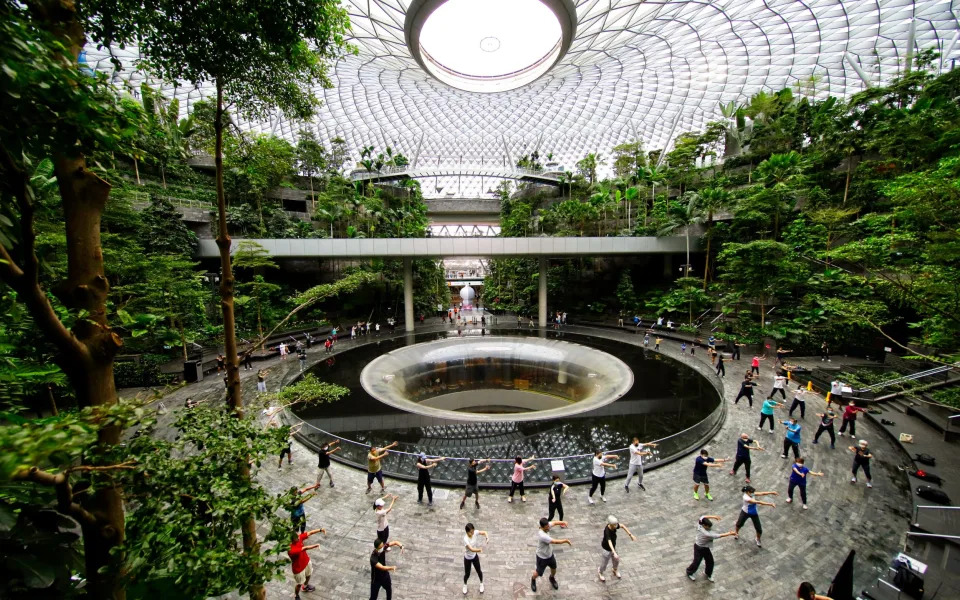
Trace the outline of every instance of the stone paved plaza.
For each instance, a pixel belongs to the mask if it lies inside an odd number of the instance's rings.
[[[859,437],[868,440],[876,457],[873,462],[874,488],[850,484],[850,437],[839,438],[836,450],[810,443],[817,426],[815,413],[825,406],[822,396],[809,397],[801,449],[810,469],[826,473],[809,484],[809,511],[785,502],[790,459],[781,459],[782,425],[772,434],[756,431],[760,404],[732,406],[743,372],[749,368],[749,358],[728,363],[724,397],[729,409],[722,429],[707,444],[715,457],[733,457],[739,432],[755,433],[767,452],[754,452],[752,482],[758,491],[777,490],[776,508],[761,507],[764,548],[755,547],[751,524],[745,525],[740,542],[731,537],[715,541],[715,584],[705,580],[702,568],[695,583],[686,579],[684,569],[690,561],[697,517],[706,513],[723,516],[714,530],[731,530],[740,510],[742,474],[729,477],[727,468],[711,469],[713,502],[692,499],[692,455],[646,473],[646,493],[634,487],[626,494],[621,479],[608,480],[607,503],[587,504],[585,486],[573,486],[563,501],[570,529],[554,531],[555,537],[569,537],[574,546],[557,546],[559,590],[554,591],[543,577],[535,594],[529,588],[538,518],[546,515],[546,490],[528,492],[528,502],[507,504],[505,490],[482,491],[482,509],[458,510],[461,490],[436,490],[434,507],[416,504],[416,484],[388,480],[387,492],[400,496],[390,519],[391,539],[403,541],[406,550],[390,552],[387,563],[398,567],[393,576],[394,598],[438,600],[462,597],[462,534],[467,521],[490,534],[481,559],[485,577],[485,598],[666,599],[670,598],[763,599],[793,599],[798,582],[809,579],[823,594],[849,549],[857,550],[856,589],[872,584],[904,537],[911,509],[906,478],[895,466],[907,458],[864,418],[858,419]],[[309,528],[327,528],[327,537],[317,536],[321,547],[311,552],[316,592],[302,594],[303,600],[369,598],[370,569],[368,559],[377,528],[372,506],[376,494],[365,494],[365,473],[334,463],[335,489],[324,485],[306,507]],[[278,471],[273,463],[261,469],[257,478],[273,491],[314,483],[316,457],[299,443],[293,449],[293,464]],[[617,581],[608,570],[605,584],[597,579],[603,525],[608,515],[615,515],[638,536],[635,543],[622,533],[618,541],[623,579]],[[224,393],[218,381],[207,381],[178,390],[165,403],[179,408],[185,396],[213,399]],[[285,578],[268,584],[269,599],[293,598],[293,578],[287,570]],[[274,358],[272,383],[291,379],[298,364],[295,358],[282,363]],[[762,363],[758,398],[772,386],[772,360]],[[594,329],[591,333],[637,344],[641,338],[626,332]],[[255,394],[254,372],[242,372],[245,394]],[[678,356],[680,344],[666,341],[662,352]],[[481,598],[474,573],[468,597]],[[704,352],[686,359],[710,363]],[[322,357],[322,351],[313,352],[310,363]]]

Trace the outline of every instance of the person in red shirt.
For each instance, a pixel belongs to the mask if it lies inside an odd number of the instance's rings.
[[[319,544],[315,544],[304,546],[303,542],[316,533],[320,533],[326,536],[326,530],[322,528],[299,534],[294,533],[291,538],[291,543],[288,555],[291,560],[292,571],[295,581],[295,600],[300,600],[300,590],[311,592],[315,590],[314,586],[308,584],[313,570],[307,550],[319,548]]]
[[[856,437],[855,427],[857,414],[859,412],[866,412],[866,409],[855,406],[855,402],[851,400],[845,408],[842,417],[842,423],[838,434],[841,438],[849,425],[850,431],[850,437]]]

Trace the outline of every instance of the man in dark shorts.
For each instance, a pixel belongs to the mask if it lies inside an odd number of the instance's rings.
[[[331,461],[330,456],[341,449],[338,445],[340,440],[333,440],[332,442],[322,445],[318,453],[318,470],[316,482],[319,485],[325,473],[329,480],[329,487],[334,487],[332,475],[330,472]]]
[[[478,470],[477,468],[480,463],[489,463],[491,459],[469,459],[467,479],[465,490],[460,505],[460,509],[464,509],[466,498],[471,496],[475,496],[475,507],[480,509],[479,496],[478,474],[491,469],[489,464],[483,468]]]
[[[371,446],[370,451],[367,456],[368,461],[367,486],[366,494],[370,492],[372,488],[372,483],[375,479],[381,484],[381,491],[385,490],[385,485],[381,465],[381,459],[388,455],[391,448],[397,446],[398,442],[395,441],[389,445],[381,448],[375,446]]]
[[[568,539],[553,539],[548,532],[552,526],[566,527],[567,523],[563,521],[550,521],[546,518],[541,518],[539,522],[539,529],[537,533],[536,568],[531,579],[531,590],[537,592],[537,578],[543,575],[547,568],[550,568],[549,580],[554,589],[559,589],[559,585],[555,577],[557,564],[552,545],[565,544],[572,546],[572,542]]]
[[[693,493],[694,499],[699,501],[698,489],[700,484],[704,484],[705,495],[708,500],[712,501],[713,499],[709,492],[708,467],[721,467],[728,459],[715,459],[709,456],[709,452],[705,447],[696,458],[693,473],[693,482],[694,480]]]

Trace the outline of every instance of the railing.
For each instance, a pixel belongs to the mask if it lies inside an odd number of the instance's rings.
[[[684,430],[654,441],[658,447],[648,449],[652,454],[644,458],[644,469],[650,469],[672,461],[687,453],[718,427],[724,415],[725,405],[723,401],[707,418]],[[582,483],[590,481],[593,453],[536,458],[530,462],[538,467],[527,473],[525,484],[532,487],[549,485],[553,474],[557,471],[567,483]],[[296,437],[314,450],[333,440],[340,440],[341,451],[333,456],[339,461],[360,468],[366,468],[370,444],[348,439],[318,428],[285,410],[284,417],[289,424],[303,423]],[[422,448],[414,444],[401,444],[380,461],[385,475],[414,481],[417,477],[416,460]],[[465,480],[469,456],[451,457],[437,465],[432,474],[432,481],[439,485],[461,486]],[[493,458],[490,463],[491,469],[479,475],[480,484],[493,488],[509,487],[514,458]],[[629,461],[628,448],[604,449],[605,453],[621,455],[617,469],[607,472],[608,476],[625,475]],[[533,453],[533,447],[521,448],[516,444],[510,444],[512,455],[521,455],[525,458]],[[477,455],[471,458],[490,458]]]
[[[913,521],[914,526],[919,526],[918,520],[919,516],[920,509],[929,510],[960,510],[960,507],[954,506],[944,506],[922,505],[915,505]]]
[[[147,192],[129,191],[120,192],[120,195],[129,199],[134,204],[144,205],[149,203],[152,196],[164,199],[179,207],[213,210],[214,206],[212,202],[184,198],[159,194],[152,194]]]
[[[500,177],[517,178],[531,177],[553,181],[560,181],[560,172],[546,171],[539,169],[535,169],[476,164],[452,164],[448,165],[414,167],[410,165],[400,167],[392,166],[385,166],[377,170],[368,171],[364,169],[356,169],[350,172],[349,177],[355,181],[374,179],[402,175],[413,177],[453,176],[461,175],[466,176]]]
[[[946,365],[885,381],[870,385],[860,389],[854,390],[854,394],[859,395],[864,393],[873,392],[886,387],[900,384],[907,381],[912,381],[926,377],[946,373],[960,366],[960,361],[951,365]]]

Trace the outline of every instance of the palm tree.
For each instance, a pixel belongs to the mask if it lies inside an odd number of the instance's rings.
[[[690,230],[693,225],[701,223],[703,216],[699,204],[700,196],[695,192],[686,192],[680,201],[686,200],[686,204],[675,205],[668,213],[668,220],[657,233],[658,236],[668,235],[681,228],[685,229],[686,245],[686,263],[684,267],[684,277],[689,277],[691,268],[690,253]],[[692,300],[689,305],[689,322],[693,323],[692,312]]]
[[[655,166],[651,166],[644,169],[643,179],[651,186],[651,207],[655,204],[656,190],[656,186],[666,180],[666,173],[661,169]],[[644,223],[646,226],[648,213],[647,209],[645,206],[644,215]]]
[[[773,154],[759,165],[756,170],[758,177],[767,189],[772,191],[775,197],[775,201],[772,206],[774,221],[774,239],[778,239],[780,222],[783,213],[793,209],[794,203],[793,193],[796,185],[802,180],[802,158],[795,150],[784,154]]]
[[[729,201],[730,197],[728,192],[723,187],[711,187],[700,190],[700,210],[706,213],[706,230],[705,234],[707,242],[703,282],[703,289],[706,290],[707,283],[710,270],[710,257],[714,214],[725,206]]]

